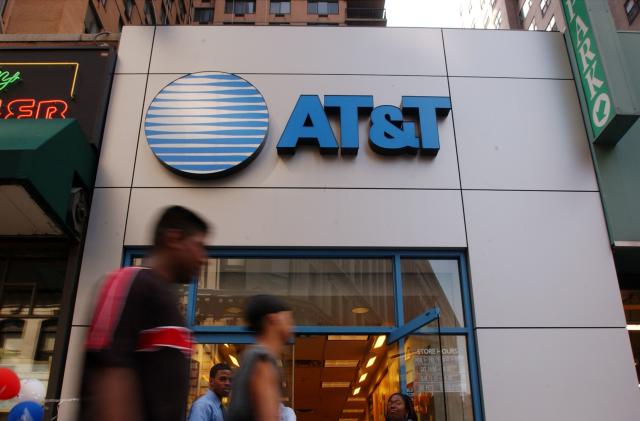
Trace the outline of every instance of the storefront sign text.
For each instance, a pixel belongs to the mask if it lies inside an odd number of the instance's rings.
[[[31,98],[26,99],[15,99],[4,104],[2,99],[0,99],[0,118],[5,119],[17,118],[18,119],[26,118],[35,119],[41,119],[66,118],[66,114],[68,109],[68,104],[65,100],[55,99],[38,100]]]
[[[390,105],[381,105],[374,108],[373,96],[351,95],[328,95],[324,97],[324,106],[317,95],[300,95],[277,146],[278,154],[293,154],[300,143],[317,145],[322,154],[336,154],[340,149],[342,154],[357,154],[359,147],[358,116],[364,113],[369,115],[370,122],[369,135],[369,143],[372,149],[381,154],[421,153],[434,156],[440,148],[437,121],[437,116],[446,116],[452,107],[449,97],[414,96],[402,96],[401,108]],[[339,143],[329,123],[328,114],[333,112],[339,114],[341,138]],[[411,114],[416,115],[420,130],[420,137],[415,123],[404,119]]]
[[[4,71],[0,70],[0,92],[2,92],[12,85],[14,85],[21,80],[21,75],[19,71],[12,74],[8,71]]]

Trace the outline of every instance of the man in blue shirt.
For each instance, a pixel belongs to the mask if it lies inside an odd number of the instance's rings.
[[[224,421],[224,413],[222,405],[222,399],[229,396],[231,389],[231,377],[232,373],[230,368],[227,364],[221,363],[213,366],[210,371],[210,378],[209,382],[210,388],[207,393],[199,398],[193,404],[187,421]]]

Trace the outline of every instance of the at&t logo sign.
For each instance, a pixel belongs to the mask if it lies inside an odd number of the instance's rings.
[[[269,118],[266,102],[259,91],[250,83],[236,75],[219,72],[205,72],[192,74],[179,78],[162,89],[150,104],[145,121],[145,134],[152,151],[161,162],[175,172],[192,177],[207,177],[218,176],[238,170],[253,160],[261,150],[268,132]],[[449,97],[405,96],[401,97],[401,108],[390,105],[374,106],[373,96],[359,95],[326,95],[323,103],[317,95],[300,95],[276,147],[279,154],[293,154],[299,145],[305,143],[317,146],[322,154],[357,154],[360,143],[358,125],[359,115],[368,115],[370,120],[368,138],[371,149],[382,154],[437,154],[439,147],[437,116],[447,116],[452,106]],[[340,122],[339,141],[329,122],[329,113],[336,113]],[[406,119],[413,114],[413,120]]]

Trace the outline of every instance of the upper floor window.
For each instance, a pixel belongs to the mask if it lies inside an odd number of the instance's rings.
[[[535,21],[535,19],[533,19],[530,24],[528,28],[529,31],[536,31],[537,29],[537,25]]]
[[[156,19],[153,5],[151,1],[152,0],[146,0],[144,6],[144,12],[147,24],[154,25],[156,24]]]
[[[291,11],[291,2],[289,1],[271,1],[270,6],[270,13],[273,14],[289,14]]]
[[[125,14],[128,20],[129,18],[130,20],[132,11],[133,5],[133,0],[125,0]]]
[[[638,0],[627,0],[625,3],[625,9],[627,16],[629,24],[633,23],[637,17],[640,12],[640,1]]]
[[[230,14],[230,13],[237,14],[254,14],[256,9],[256,4],[255,0],[226,0],[225,5],[225,13]]]
[[[161,10],[161,24],[163,25],[167,25],[168,23],[168,15],[165,7],[162,7]]]
[[[502,14],[501,10],[498,10],[494,20],[494,27],[495,29],[499,29],[501,27],[502,19]]]
[[[200,24],[207,24],[211,22],[213,15],[213,9],[209,8],[195,8],[194,11],[194,21],[198,22]]]
[[[93,6],[90,2],[85,16],[84,27],[84,33],[97,33],[101,32],[103,27],[97,14]]]
[[[520,17],[523,21],[526,18],[531,8],[532,4],[532,0],[525,0],[522,6],[520,13]]]
[[[326,15],[335,14],[339,14],[339,5],[338,0],[327,0],[323,1],[313,0],[308,0],[308,14]]]
[[[546,31],[553,31],[557,30],[557,25],[555,16],[552,16],[547,26]]]
[[[543,16],[547,11],[549,7],[549,0],[541,0],[540,4],[540,8]]]

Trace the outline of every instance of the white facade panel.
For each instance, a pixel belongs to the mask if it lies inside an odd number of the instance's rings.
[[[463,191],[469,247],[471,278],[477,327],[625,327],[625,322],[617,279],[607,235],[599,194],[586,192],[511,192]]]
[[[460,163],[460,169],[463,189],[552,190],[598,190],[591,156],[573,81],[487,78],[450,78],[452,104]]]
[[[74,326],[71,329],[67,354],[67,358],[64,371],[64,380],[60,396],[61,402],[59,406],[58,419],[65,420],[76,419],[80,405],[78,398],[80,394],[82,374],[84,362],[84,345],[88,331],[88,327]]]
[[[449,96],[446,78],[430,77],[329,76],[291,75],[240,75],[255,86],[266,99],[269,109],[269,130],[264,148],[258,156],[248,167],[229,177],[197,182],[170,172],[158,161],[149,148],[143,130],[140,137],[134,182],[134,187],[183,187],[194,186],[257,187],[337,187],[360,188],[435,188],[456,189],[460,188],[452,120],[451,116],[439,119],[440,151],[436,157],[413,156],[383,156],[373,151],[368,143],[369,117],[364,114],[360,120],[360,148],[357,156],[327,156],[319,154],[317,146],[301,147],[292,158],[277,155],[276,146],[300,94],[306,93],[319,95],[321,100],[327,95],[373,95],[375,105],[389,105],[400,106],[402,95]],[[150,75],[145,104],[145,110],[158,92],[166,85],[182,75]],[[340,128],[338,116],[332,121],[334,133],[339,142]]]
[[[573,77],[562,34],[557,32],[514,31],[474,30],[444,29],[443,33],[448,71],[449,76],[470,76],[520,78],[541,78],[572,79]]]
[[[125,25],[122,30],[118,51],[115,73],[146,73],[148,72],[154,35],[156,28],[152,26],[135,26]]]
[[[160,210],[164,207],[175,204],[185,205],[202,215],[214,225],[210,244],[218,246],[291,247],[465,247],[466,243],[460,192],[453,190],[373,190],[329,189],[216,189],[196,188],[188,189],[133,189],[129,213],[125,245],[149,245],[151,240],[150,233]]]
[[[539,420],[558,421],[576,420],[589,421],[613,420],[618,421],[637,421],[640,417],[640,391],[635,373],[628,335],[624,328],[610,329],[530,329],[522,330],[500,329],[480,329],[477,333],[480,370],[482,376],[485,417],[486,421],[535,421]]]
[[[107,117],[101,146],[100,159],[96,179],[96,187],[130,187],[132,182],[138,135],[139,134],[147,75],[143,74],[122,74],[114,76],[113,81],[110,100],[111,107]]]
[[[156,29],[150,73],[187,73],[209,70],[214,70],[235,73],[368,74],[383,75],[418,75],[441,76],[446,74],[441,30],[420,28],[370,28],[290,27],[258,26],[250,28],[226,26],[163,26]]]
[[[130,189],[120,188],[99,188],[94,190],[91,215],[89,222],[78,285],[73,321],[73,325],[89,325],[91,317],[90,312],[97,291],[96,289],[106,274],[120,266],[122,262],[122,248],[126,222],[128,201]]]

